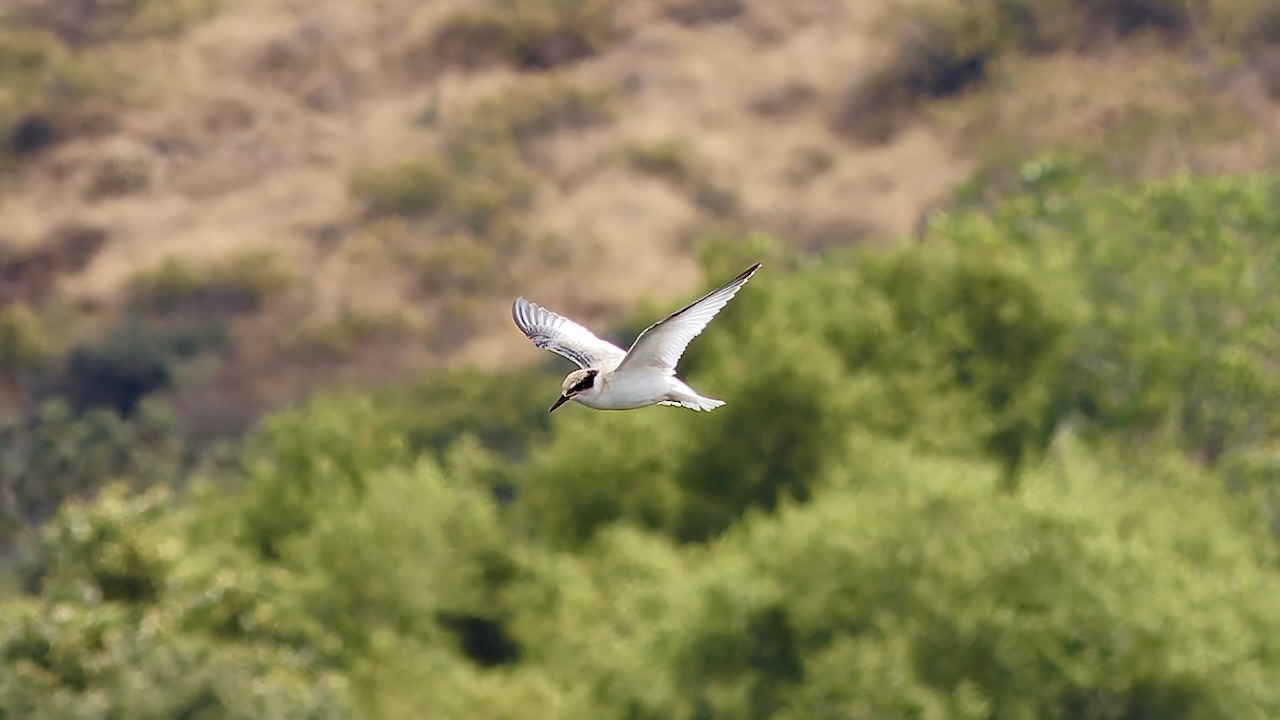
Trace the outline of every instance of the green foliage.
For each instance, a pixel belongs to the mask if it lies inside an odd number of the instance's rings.
[[[563,132],[579,131],[603,125],[612,120],[616,111],[614,93],[609,86],[583,83],[553,74],[525,80],[504,92],[483,97],[464,109],[446,128],[442,157],[467,193],[458,193],[459,215],[470,219],[466,226],[479,233],[496,226],[494,219],[505,217],[496,211],[504,206],[520,210],[531,201],[533,188],[528,179],[529,172],[539,172],[537,150],[539,141]]]
[[[688,144],[676,139],[666,139],[657,142],[631,145],[625,149],[625,157],[633,169],[669,181],[679,186],[691,179],[699,169],[693,155],[693,150]]]
[[[170,409],[159,403],[144,402],[135,416],[126,420],[113,411],[98,409],[77,415],[64,400],[52,400],[40,406],[31,421],[0,427],[0,474],[6,494],[0,542],[12,541],[16,532],[25,525],[38,523],[51,515],[65,499],[91,494],[105,481],[126,481],[137,487],[176,481],[184,467],[185,447]]]
[[[412,334],[415,327],[405,313],[393,311],[374,311],[345,308],[333,317],[308,319],[300,324],[290,341],[305,352],[328,354],[343,357],[354,355],[364,346],[380,339],[401,337]]]
[[[222,5],[222,0],[144,0],[140,2],[136,0],[130,4],[131,15],[123,29],[127,35],[140,37],[172,34],[182,31],[191,25],[215,14]]]
[[[409,277],[412,289],[430,300],[429,335],[444,345],[456,343],[472,326],[467,315],[479,304],[475,301],[510,289],[507,269],[516,258],[539,254],[554,240],[538,236],[527,214],[534,201],[534,175],[547,169],[539,166],[541,141],[562,132],[579,131],[606,123],[614,117],[614,95],[608,87],[576,83],[557,75],[527,78],[506,92],[484,96],[444,122],[437,150],[428,156],[357,168],[348,182],[349,194],[364,210],[363,222],[388,261]]]
[[[532,533],[550,543],[574,546],[589,540],[601,528],[619,520],[650,529],[671,529],[679,519],[682,502],[678,477],[679,466],[689,447],[685,424],[666,412],[641,415],[621,414],[598,418],[571,416],[556,424],[560,429],[547,445],[536,448],[529,459],[526,471],[515,477],[516,492],[521,501],[515,509]]]
[[[487,373],[472,369],[458,369],[431,373],[409,386],[379,393],[378,411],[403,433],[405,440],[414,452],[441,453],[466,436],[473,436],[485,446],[512,458],[523,456],[529,444],[539,441],[549,426],[549,400],[529,390],[545,383],[556,383],[561,375],[535,370],[527,370],[501,374]],[[480,406],[488,406],[484,413],[475,412]]]
[[[511,602],[521,609],[513,628],[527,650],[526,664],[543,669],[561,686],[586,694],[596,707],[596,714],[584,717],[669,718],[681,716],[671,712],[680,706],[677,669],[669,663],[682,631],[686,630],[689,604],[697,601],[696,560],[681,553],[667,541],[629,528],[613,527],[601,533],[597,542],[575,555],[543,555],[532,561],[529,574],[511,590]]]
[[[1227,38],[1238,38],[1243,46],[1253,52],[1265,55],[1268,48],[1273,48],[1280,43],[1280,7],[1267,3],[1255,3],[1248,0],[1236,0],[1236,2],[1223,1],[1214,16],[1216,31]],[[1274,82],[1269,86],[1274,98],[1277,92],[1277,87]]]
[[[0,72],[5,81],[5,106],[15,105],[39,84],[58,58],[58,47],[52,38],[42,33],[26,31],[4,26],[0,32]]]
[[[615,108],[612,103],[614,96],[609,87],[584,85],[554,75],[543,79],[532,80],[516,86],[513,92],[484,98],[469,110],[464,131],[478,140],[494,140],[511,142],[519,146],[562,130],[579,130],[602,124],[613,118]]]
[[[616,34],[612,21],[618,0],[487,0],[478,7],[456,12],[443,21],[430,40],[431,51],[438,58],[449,63],[473,68],[495,63],[503,63],[530,70],[543,70],[573,63],[599,53],[612,42]]]
[[[1174,40],[1183,39],[1191,30],[1196,19],[1194,6],[1182,0],[1122,0],[1110,3],[1093,0],[1049,0],[1045,2],[1033,2],[1029,0],[992,0],[970,4],[956,13],[976,17],[985,16],[994,19],[994,32],[1006,49],[1041,53],[1061,49],[1074,49],[1140,32],[1157,33]],[[1205,3],[1207,14],[1220,14],[1224,8],[1241,4],[1236,0]]]
[[[65,60],[60,48],[53,38],[44,33],[12,27],[7,24],[0,24],[0,134],[7,136],[17,122],[21,115],[38,96],[50,77]]]
[[[159,720],[173,717],[250,719],[268,717],[292,720],[324,720],[351,717],[344,707],[345,687],[337,675],[311,679],[305,666],[287,652],[228,644],[215,646],[183,633],[162,615],[148,613],[140,626],[118,607],[106,606],[90,609],[74,606],[40,606],[9,605],[5,636],[1,640],[10,670],[0,681],[0,702],[13,716],[43,720],[74,718],[126,717]]]
[[[1088,300],[1085,323],[1071,341],[1072,352],[1057,392],[1061,402],[1113,437],[1168,435],[1187,451],[1210,460],[1228,450],[1252,446],[1276,433],[1271,410],[1280,392],[1272,361],[1280,347],[1280,297],[1273,272],[1280,261],[1273,239],[1280,228],[1280,216],[1275,213],[1280,187],[1274,177],[1237,179],[1181,177],[1127,194],[1099,186],[1066,164],[1048,159],[1023,166],[1024,193],[1001,206],[990,222],[964,219],[940,223],[940,235],[958,240],[975,235],[962,227],[985,224],[987,234],[999,227],[1013,244],[1030,252],[1045,274],[1068,275]]]
[[[787,279],[769,281],[765,274],[717,318],[717,334],[698,340],[687,365],[691,383],[712,395],[731,398],[729,405],[707,417],[672,411],[563,420],[567,428],[531,457],[526,501],[549,535],[573,543],[589,538],[596,528],[622,518],[644,527],[662,529],[682,540],[699,541],[720,533],[750,508],[772,509],[783,498],[806,499],[822,481],[830,452],[852,432],[863,431],[909,440],[923,450],[990,457],[999,461],[1011,482],[1027,458],[1044,449],[1053,418],[1051,385],[1062,359],[1062,343],[1077,321],[1070,298],[1034,276],[1027,260],[981,249],[966,255],[917,246],[877,257],[862,255]],[[583,450],[582,437],[615,438]]]
[[[1069,443],[1052,455],[1052,466],[1036,472],[1035,490],[1014,497],[997,494],[998,476],[979,464],[924,460],[904,446],[865,441],[839,485],[820,491],[812,502],[748,520],[705,551],[682,551],[641,532],[611,529],[581,554],[545,561],[517,599],[526,612],[518,627],[533,660],[592,692],[611,717],[998,717],[1263,717],[1280,699],[1258,662],[1276,663],[1273,633],[1280,615],[1266,597],[1278,581],[1211,486],[1133,486],[1086,459]]]
[[[371,217],[392,215],[434,222],[437,235],[483,236],[491,247],[510,230],[513,220],[532,200],[532,187],[523,163],[532,142],[561,131],[581,129],[604,123],[613,116],[612,93],[606,88],[580,85],[556,76],[528,80],[506,93],[481,98],[448,124],[440,152],[430,157],[406,160],[385,166],[370,166],[357,169],[350,178],[349,191]]]
[[[687,195],[700,208],[718,216],[731,216],[738,208],[737,198],[733,191],[718,184],[713,179],[703,158],[699,157],[694,148],[679,138],[669,138],[649,143],[633,143],[621,149],[621,156],[633,170],[658,178]]]
[[[441,649],[407,644],[390,633],[380,632],[374,636],[374,648],[367,659],[354,673],[361,717],[395,720],[416,720],[423,717],[487,720],[521,720],[528,717],[590,720],[601,717],[602,709],[587,698],[585,692],[574,688],[572,683],[554,683],[540,669],[480,669],[456,659]]]
[[[1162,489],[1132,489],[1067,453],[1060,476],[1052,472],[1019,500],[993,498],[987,474],[962,465],[928,466],[881,447],[882,470],[856,477],[857,490],[843,490],[769,522],[748,524],[724,548],[745,554],[746,569],[721,573],[704,593],[703,634],[693,637],[690,675],[708,671],[720,676],[706,692],[705,703],[724,714],[763,717],[785,707],[791,717],[878,717],[906,712],[936,717],[1217,717],[1254,715],[1280,701],[1271,685],[1255,683],[1254,657],[1275,657],[1273,644],[1256,633],[1280,620],[1261,592],[1241,595],[1223,585],[1203,582],[1210,572],[1257,589],[1277,582],[1213,500],[1214,490]],[[798,656],[815,661],[802,678],[784,669]],[[891,690],[880,666],[898,668]]]
[[[254,310],[289,287],[293,278],[278,254],[268,250],[249,249],[236,252],[205,267],[200,267],[179,258],[169,258],[154,268],[141,272],[131,280],[130,297],[133,308],[142,312],[171,313],[180,311],[217,312],[238,312]]]
[[[447,206],[450,199],[449,188],[451,180],[449,171],[438,162],[424,161],[406,161],[386,167],[366,167],[355,170],[350,182],[350,190],[353,196],[361,200],[371,214],[394,213],[406,215],[430,214]]]
[[[444,459],[449,477],[433,462],[410,459],[390,422],[365,400],[336,396],[316,401],[290,418],[282,417],[265,427],[250,451],[250,471],[242,490],[218,505],[214,520],[200,534],[212,542],[219,531],[225,543],[226,520],[241,527],[234,541],[290,580],[292,608],[324,640],[308,646],[359,680],[358,695],[364,708],[379,708],[377,716],[408,717],[406,707],[446,709],[462,718],[466,707],[478,712],[495,680],[479,676],[476,668],[509,665],[520,653],[505,629],[509,610],[501,601],[504,589],[519,571],[513,547],[503,531],[484,478],[484,451],[455,444]],[[460,692],[450,687],[450,678],[470,689]]]
[[[215,11],[219,0],[133,0],[122,2],[84,4],[75,0],[49,0],[37,2],[17,2],[0,11],[0,137],[6,138],[0,157],[0,170],[16,158],[41,150],[49,144],[81,132],[94,124],[91,120],[96,114],[99,126],[105,108],[129,90],[128,75],[110,52],[96,46],[119,40],[130,40],[175,32]]]
[[[43,527],[43,588],[51,598],[93,597],[104,602],[137,605],[153,605],[165,590],[163,582],[179,548],[175,543],[163,541],[171,531],[160,524],[168,499],[164,487],[158,487],[133,499],[126,498],[119,484],[106,487],[93,505],[78,507],[70,503],[61,517]]]
[[[44,0],[40,2],[22,2],[14,3],[7,19],[16,25],[51,32],[76,45],[107,43],[122,40],[131,40],[176,33],[214,14],[222,4],[220,0],[132,0],[116,3],[97,3],[86,6],[73,0]]]
[[[28,306],[15,304],[0,309],[0,378],[12,379],[24,371],[34,368],[47,354],[47,344],[46,331],[36,314]]]
[[[382,629],[400,638],[428,645],[451,641],[486,665],[502,664],[513,651],[501,638],[500,615],[495,598],[514,567],[502,542],[493,507],[486,495],[471,488],[459,488],[430,463],[419,463],[410,468],[389,470],[368,478],[370,495],[346,504],[316,502],[317,514],[312,529],[291,539],[281,550],[281,564],[304,578],[303,610],[337,637],[343,660],[362,657],[372,630]]]
[[[334,396],[315,400],[302,410],[269,418],[248,445],[244,462],[248,495],[253,498],[243,513],[242,541],[266,558],[276,558],[283,552],[283,545],[291,536],[308,531],[316,521],[318,498],[330,497],[352,502],[367,493],[366,474],[403,464],[408,460],[404,441],[394,426],[369,401]]]
[[[215,616],[210,607],[256,597],[251,577],[237,574],[237,567],[210,561],[208,554],[222,549],[190,543],[166,492],[158,491],[131,498],[110,487],[91,505],[70,504],[44,529],[40,557],[44,570],[39,596],[6,601],[0,647],[8,671],[0,674],[0,708],[14,716],[49,719],[106,717],[167,718],[176,716],[253,718],[266,717],[329,719],[348,717],[344,679],[314,666],[305,645],[294,647],[262,637],[223,636],[223,642],[211,642],[213,628],[199,621]],[[276,634],[291,621],[287,616],[258,618]]]
[[[547,415],[562,370],[440,371],[409,387],[325,394],[268,418],[248,442],[235,476],[192,481],[187,498],[110,488],[91,502],[66,504],[44,529],[29,569],[0,610],[0,709],[27,717],[352,717],[701,719],[706,718],[1259,718],[1280,716],[1280,577],[1276,573],[1277,429],[1275,238],[1280,225],[1277,178],[1180,178],[1125,190],[1050,158],[1023,167],[1019,190],[989,211],[961,210],[937,218],[923,242],[889,251],[797,257],[764,237],[710,239],[702,252],[708,278],[726,278],[758,258],[766,267],[690,348],[681,376],[727,405],[708,415],[664,407],[610,414],[572,407]],[[642,307],[633,324],[643,326],[656,310]]]

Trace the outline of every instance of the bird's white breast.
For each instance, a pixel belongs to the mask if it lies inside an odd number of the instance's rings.
[[[608,373],[602,374],[601,392],[597,393],[583,393],[574,398],[580,403],[591,408],[605,410],[617,410],[634,409],[656,404],[667,398],[672,388],[670,375],[647,372],[627,372],[616,374]]]

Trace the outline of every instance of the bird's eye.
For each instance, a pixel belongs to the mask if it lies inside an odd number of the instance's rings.
[[[571,388],[575,392],[580,392],[589,389],[593,386],[595,376],[593,374],[589,374],[578,383]]]

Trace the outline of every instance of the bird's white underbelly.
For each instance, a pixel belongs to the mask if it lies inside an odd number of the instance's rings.
[[[585,393],[575,398],[584,405],[594,409],[607,410],[619,410],[634,409],[653,405],[667,399],[678,381],[669,376],[654,374],[647,374],[636,377],[613,377],[607,378],[600,393],[591,395]]]

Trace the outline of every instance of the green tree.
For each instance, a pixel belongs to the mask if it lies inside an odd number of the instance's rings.
[[[439,372],[407,391],[328,393],[272,416],[248,439],[238,468],[183,478],[181,499],[162,488],[136,495],[115,484],[94,499],[66,502],[41,532],[33,561],[0,604],[0,716],[47,718],[185,717],[580,719],[833,718],[1260,718],[1280,716],[1280,579],[1268,503],[1278,497],[1274,441],[1273,280],[1276,179],[1176,179],[1129,191],[1100,185],[1069,165],[1027,165],[1023,189],[988,212],[959,211],[935,224],[925,243],[882,253],[835,253],[813,263],[759,237],[710,244],[703,261],[711,274],[763,255],[771,263],[690,349],[685,377],[729,405],[709,415],[662,407],[620,414],[569,408],[548,418],[537,382],[555,388],[556,373]],[[95,459],[56,444],[43,473],[73,472]],[[140,477],[143,471],[109,453],[111,474]]]
[[[1277,672],[1280,611],[1268,598],[1280,588],[1261,548],[1235,525],[1235,511],[1202,482],[1171,482],[1161,487],[1124,481],[1071,446],[1058,451],[1016,498],[996,494],[997,476],[977,464],[917,460],[905,447],[866,445],[875,458],[850,471],[849,485],[824,491],[812,503],[787,509],[775,518],[756,518],[730,532],[708,563],[671,668],[699,713],[740,717],[863,717],[1138,718],[1268,717],[1280,709],[1280,693],[1269,679]]]
[[[1273,409],[1280,393],[1272,361],[1280,347],[1280,288],[1276,282],[1280,251],[1273,239],[1280,233],[1280,176],[1204,178],[1181,176],[1131,189],[1117,188],[1066,160],[1048,158],[1024,165],[1021,191],[995,208],[989,220],[970,213],[938,224],[935,239],[972,245],[969,227],[977,223],[1003,235],[1011,246],[1027,251],[1040,275],[1067,275],[1085,304],[1086,320],[1070,338],[1071,356],[1057,389],[1060,402],[1103,434],[1139,440],[1165,436],[1198,457],[1212,461],[1226,452],[1253,446],[1276,433]]]
[[[137,718],[288,718],[325,719],[350,717],[345,679],[316,665],[310,647],[316,639],[299,630],[290,613],[271,614],[266,582],[257,568],[234,565],[216,549],[191,544],[182,529],[184,512],[175,508],[168,492],[160,488],[130,498],[121,486],[112,485],[90,504],[68,503],[42,531],[37,595],[7,600],[1,608],[0,653],[7,667],[0,674],[0,711],[6,716],[43,719],[126,717]]]

